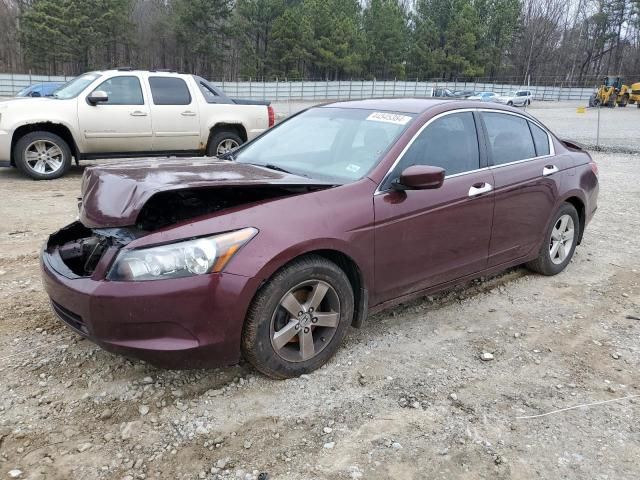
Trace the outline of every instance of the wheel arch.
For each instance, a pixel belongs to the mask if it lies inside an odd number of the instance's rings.
[[[586,224],[586,212],[584,200],[575,194],[564,199],[563,203],[568,203],[574,206],[578,214],[580,224],[580,228],[579,235],[577,242],[578,246],[580,244],[582,239]]]
[[[212,136],[216,133],[222,130],[233,130],[237,132],[244,142],[246,142],[248,138],[246,127],[240,122],[235,122],[231,121],[229,122],[219,122],[215,124],[209,128],[209,136],[207,146],[208,147],[210,141]]]
[[[336,264],[346,275],[352,287],[354,298],[354,304],[355,308],[352,326],[359,328],[362,326],[367,316],[369,303],[369,293],[365,275],[357,261],[342,249],[337,248],[332,246],[305,249],[305,250],[279,256],[264,266],[258,276],[263,279],[255,292],[253,297],[255,297],[260,289],[280,270],[291,263],[301,258],[312,255],[318,255]]]
[[[10,161],[12,166],[15,166],[14,149],[17,142],[25,135],[37,131],[45,131],[60,136],[68,144],[77,165],[78,164],[80,153],[75,139],[69,127],[61,123],[51,122],[38,122],[36,123],[32,123],[24,124],[16,128],[13,133],[11,143],[11,154]]]

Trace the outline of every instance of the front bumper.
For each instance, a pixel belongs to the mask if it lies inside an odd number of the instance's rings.
[[[98,267],[92,277],[69,278],[55,269],[60,258],[44,249],[41,255],[41,265],[44,287],[50,298],[54,312],[70,328],[109,351],[144,360],[162,368],[204,368],[238,363],[240,355],[240,338],[246,311],[257,286],[252,278],[225,273],[143,282],[117,282],[96,278],[97,272],[106,270],[106,266]],[[108,262],[113,258],[106,254],[101,261]]]
[[[11,161],[11,135],[9,131],[3,130],[0,129],[0,167],[7,167],[11,166],[10,159]]]

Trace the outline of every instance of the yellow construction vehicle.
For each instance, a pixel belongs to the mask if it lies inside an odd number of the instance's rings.
[[[636,104],[639,109],[640,107],[640,82],[638,82],[631,85],[631,90],[629,95],[628,102],[630,104]]]
[[[596,92],[590,97],[589,102],[590,107],[604,106],[612,108],[616,106],[625,107],[631,100],[632,89],[623,84],[622,76],[606,76]],[[636,98],[635,101],[640,101],[640,98]]]

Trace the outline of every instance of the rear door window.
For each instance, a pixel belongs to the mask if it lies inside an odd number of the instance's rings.
[[[500,113],[488,112],[483,112],[482,115],[486,129],[489,141],[489,149],[494,165],[500,165],[536,157],[536,152],[531,132],[528,126],[528,121],[519,116]]]
[[[533,123],[529,121],[529,126],[531,130],[533,137],[537,156],[542,156],[549,155],[550,153],[549,139],[548,135],[544,130]]]
[[[480,169],[480,159],[478,141],[474,118],[471,112],[449,114],[435,120],[422,131],[405,153],[385,188],[408,167],[414,165],[424,165],[440,167],[444,169],[447,176]]]
[[[191,102],[191,96],[185,81],[179,78],[167,77],[149,77],[149,81],[154,105],[189,105]]]
[[[107,93],[109,101],[100,103],[103,105],[144,105],[144,99],[139,79],[134,76],[120,76],[113,77],[101,83],[94,91],[103,91]]]

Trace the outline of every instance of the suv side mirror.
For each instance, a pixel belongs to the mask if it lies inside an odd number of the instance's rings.
[[[105,91],[96,90],[91,93],[87,98],[87,100],[90,104],[95,106],[99,103],[103,103],[108,101],[109,100],[108,95]]]
[[[405,169],[401,174],[399,178],[392,183],[393,188],[397,190],[412,190],[435,189],[440,188],[443,184],[445,177],[445,170],[439,167],[420,165],[413,165]]]

